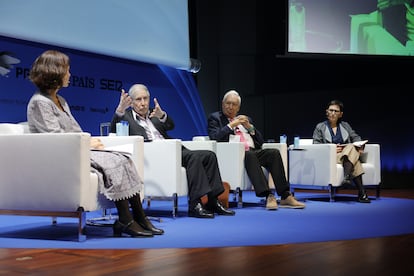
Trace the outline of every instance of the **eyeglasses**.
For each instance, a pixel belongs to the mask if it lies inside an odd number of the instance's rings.
[[[327,111],[331,113],[339,113],[342,111],[333,109],[328,109]]]

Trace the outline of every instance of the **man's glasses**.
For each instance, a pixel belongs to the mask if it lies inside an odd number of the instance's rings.
[[[333,109],[328,109],[327,111],[331,113],[335,113],[333,114],[337,113],[340,113],[342,111]]]

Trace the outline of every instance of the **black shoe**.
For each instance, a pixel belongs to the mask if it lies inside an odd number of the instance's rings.
[[[121,237],[123,232],[124,233],[129,235],[132,237],[153,237],[153,233],[150,231],[143,229],[133,220],[131,220],[128,224],[124,224],[122,223],[118,220],[116,220],[113,226],[113,232],[114,236],[119,237]]]
[[[358,202],[363,203],[369,203],[371,202],[366,193],[362,193],[364,194],[360,194],[358,197]]]
[[[145,221],[144,222],[138,221],[136,220],[139,225],[145,230],[151,231],[154,235],[160,235],[164,234],[164,230],[157,228],[151,223],[147,217],[145,217]]]
[[[221,204],[219,200],[216,200],[214,204],[208,207],[208,210],[214,213],[217,213],[218,215],[233,216],[235,215],[235,211],[227,209]]]
[[[189,209],[188,214],[189,217],[204,218],[214,218],[214,213],[211,212],[203,207],[201,203],[197,203],[195,206],[195,207]]]

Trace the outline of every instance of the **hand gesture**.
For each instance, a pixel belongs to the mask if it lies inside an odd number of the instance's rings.
[[[248,129],[252,127],[249,121],[248,116],[244,115],[239,115],[236,117],[236,121],[238,121],[238,125],[239,124],[243,125],[244,128]]]
[[[365,146],[365,144],[360,147],[357,147],[357,150],[360,154],[364,152]]]
[[[154,116],[159,118],[163,117],[165,113],[160,106],[156,98],[154,98],[154,104],[155,106],[153,110],[149,116],[150,118],[154,117]]]
[[[90,146],[92,149],[103,150],[104,148],[104,146],[100,139],[95,137],[91,137],[90,142]]]
[[[121,90],[120,100],[118,106],[116,110],[116,112],[120,114],[124,114],[126,109],[130,107],[132,103],[132,98],[128,95],[130,94],[126,93],[124,89]]]

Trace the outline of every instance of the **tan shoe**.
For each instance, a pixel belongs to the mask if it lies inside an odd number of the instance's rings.
[[[280,207],[282,208],[286,208],[301,209],[305,208],[305,204],[296,200],[292,195],[289,195],[287,198],[280,201]]]
[[[278,207],[276,199],[273,194],[269,194],[267,197],[266,202],[266,209],[269,210],[277,210],[278,208]]]

